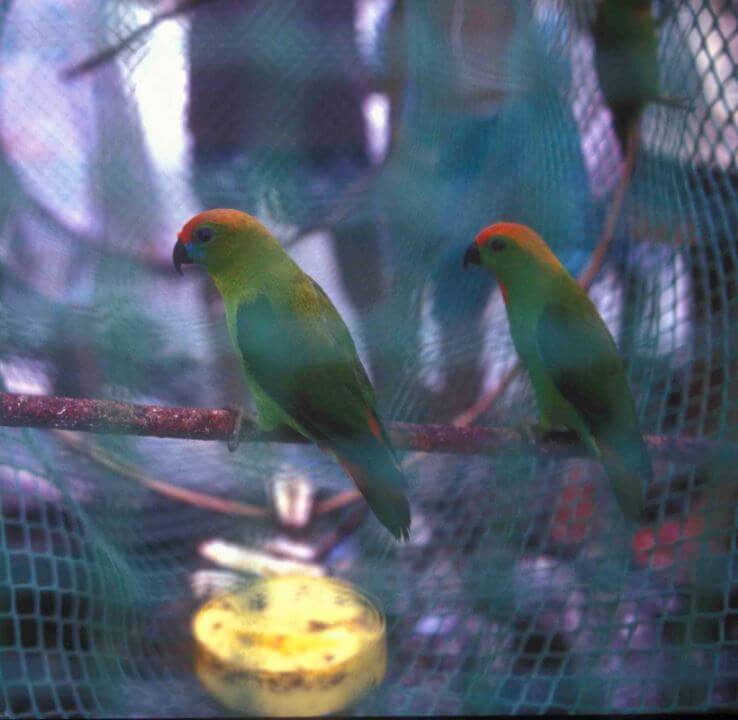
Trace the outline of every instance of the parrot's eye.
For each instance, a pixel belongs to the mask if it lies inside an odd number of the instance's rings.
[[[196,231],[195,236],[196,240],[204,243],[209,241],[213,238],[214,234],[213,228],[207,227],[201,227]]]
[[[498,237],[491,240],[489,244],[490,249],[495,252],[499,252],[505,249],[506,243],[504,239]]]

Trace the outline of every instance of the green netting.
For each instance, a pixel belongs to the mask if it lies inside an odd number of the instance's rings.
[[[195,272],[180,281],[168,262],[177,229],[203,207],[234,206],[259,215],[337,302],[371,374],[386,419],[446,424],[501,379],[515,361],[500,293],[488,275],[461,271],[463,251],[479,228],[499,218],[527,223],[540,232],[572,272],[581,273],[597,243],[622,167],[622,155],[597,83],[589,25],[597,4],[578,0],[515,2],[391,0],[221,0],[199,3],[140,37],[112,61],[69,82],[60,71],[149,22],[158,4],[108,1],[8,0],[0,5],[0,370],[5,390],[179,405],[219,406],[245,394],[213,288]],[[395,545],[372,517],[324,558],[328,567],[381,599],[389,621],[389,668],[385,683],[349,712],[372,714],[594,712],[735,709],[738,704],[733,468],[658,459],[648,497],[648,524],[634,529],[623,520],[598,463],[425,454],[410,465],[413,538],[407,546]],[[0,433],[0,704],[8,715],[217,715],[225,712],[195,680],[189,621],[198,602],[192,573],[213,567],[197,549],[213,537],[256,547],[286,533],[275,521],[228,516],[170,500],[72,450],[66,440],[48,431],[4,429]],[[643,115],[641,143],[612,246],[590,292],[623,351],[644,429],[649,433],[736,442],[736,229],[738,225],[738,13],[729,1],[656,2],[662,95],[685,103],[650,104]],[[230,455],[223,444],[100,435],[103,450],[158,479],[227,498],[268,507],[275,477],[306,476],[324,497],[350,485],[338,466],[310,446],[249,445]],[[526,377],[519,375],[478,423],[496,426],[534,420],[536,406]],[[309,543],[342,519],[340,513],[319,517],[297,538]]]

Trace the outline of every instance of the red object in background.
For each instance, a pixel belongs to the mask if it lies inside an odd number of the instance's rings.
[[[584,475],[584,468],[578,463],[567,472],[567,481],[559,497],[557,506],[553,516],[550,534],[553,541],[561,543],[574,544],[582,542],[588,535],[592,528],[596,504],[595,492],[596,488],[594,482],[582,479]]]
[[[703,516],[689,516],[685,521],[676,519],[666,521],[657,527],[642,527],[633,535],[632,546],[635,560],[640,565],[659,570],[666,568],[679,561],[695,559],[699,553],[699,538],[704,528],[704,521]]]

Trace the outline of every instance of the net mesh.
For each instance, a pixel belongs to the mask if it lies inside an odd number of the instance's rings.
[[[595,73],[591,23],[597,4],[561,1],[428,3],[422,0],[196,2],[132,41],[112,60],[70,81],[61,71],[151,21],[160,5],[106,0],[0,2],[0,373],[5,390],[179,405],[218,406],[245,394],[213,287],[195,272],[180,281],[168,260],[178,226],[202,207],[238,207],[261,217],[331,296],[351,328],[387,419],[446,424],[500,381],[515,361],[499,289],[486,274],[461,272],[463,250],[480,227],[502,218],[536,227],[572,273],[582,272],[596,246],[624,161]],[[381,599],[388,618],[389,672],[383,684],[350,711],[363,714],[441,714],[699,710],[736,708],[738,691],[733,468],[658,459],[648,497],[648,523],[634,530],[623,521],[600,466],[595,461],[423,454],[409,464],[414,539],[399,547],[371,517],[324,559],[329,568]],[[56,432],[4,428],[0,435],[0,707],[15,717],[99,715],[218,715],[224,711],[193,679],[193,572],[211,567],[197,549],[210,538],[257,546],[282,532],[274,522],[215,513],[169,499],[78,453]],[[734,442],[736,438],[736,267],[738,112],[738,9],[728,0],[657,3],[660,92],[676,102],[651,103],[644,112],[635,167],[609,252],[590,292],[623,352],[645,432]],[[310,446],[250,445],[231,455],[222,444],[99,435],[102,452],[179,486],[267,507],[275,476],[305,476],[325,495],[350,486],[337,465]],[[531,421],[536,411],[529,381],[520,373],[477,422],[492,425]],[[341,515],[325,515],[308,527],[307,537],[331,527]]]

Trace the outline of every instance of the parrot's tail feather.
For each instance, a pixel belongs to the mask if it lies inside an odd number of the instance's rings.
[[[411,520],[409,503],[402,489],[406,483],[401,471],[388,453],[383,457],[374,452],[360,463],[337,456],[341,465],[354,482],[381,523],[399,540],[408,540]]]
[[[622,509],[632,520],[643,520],[645,507],[645,484],[650,481],[652,474],[651,462],[644,444],[640,438],[630,442],[613,444],[598,439],[597,443],[605,469],[610,480],[615,494]]]

